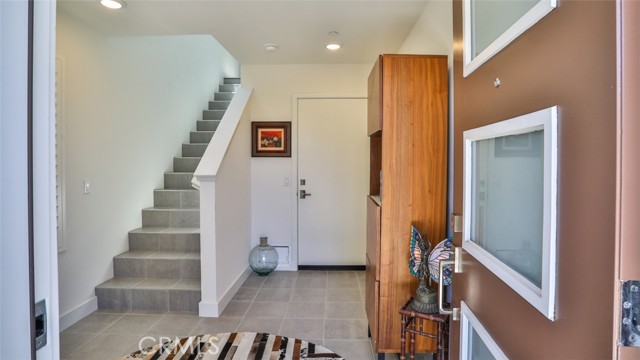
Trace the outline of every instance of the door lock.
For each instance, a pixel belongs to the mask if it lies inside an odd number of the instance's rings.
[[[309,196],[311,196],[311,193],[307,193],[305,190],[301,190],[300,189],[299,194],[300,199],[304,199]]]

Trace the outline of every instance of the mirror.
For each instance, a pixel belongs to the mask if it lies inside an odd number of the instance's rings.
[[[464,76],[467,76],[518,37],[556,7],[556,0],[463,0]]]

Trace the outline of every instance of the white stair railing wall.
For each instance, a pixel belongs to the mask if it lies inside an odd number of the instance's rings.
[[[200,191],[201,299],[199,306],[199,317],[218,317],[249,275],[251,270],[246,260],[251,248],[250,234],[251,214],[251,166],[250,100],[253,89],[240,87],[236,92],[201,160],[194,174],[192,185]]]

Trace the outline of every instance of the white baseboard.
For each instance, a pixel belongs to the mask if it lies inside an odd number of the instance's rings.
[[[216,318],[220,316],[221,311],[219,309],[218,303],[216,302],[208,302],[200,301],[199,306],[199,317],[212,317]]]
[[[248,265],[245,269],[237,278],[227,290],[225,293],[218,297],[220,301],[216,302],[205,302],[201,301],[199,304],[199,317],[219,317],[245,281],[249,276],[252,271]]]
[[[96,311],[98,308],[97,296],[94,296],[89,299],[71,310],[60,316],[59,325],[61,331],[63,331],[90,314]]]

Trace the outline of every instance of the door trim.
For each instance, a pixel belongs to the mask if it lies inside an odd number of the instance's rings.
[[[298,200],[297,193],[299,180],[298,177],[298,130],[299,108],[299,101],[311,99],[367,99],[366,93],[294,93],[292,96],[292,113],[291,117],[292,121],[291,133],[292,143],[291,141],[292,149],[291,159],[292,163],[292,182],[296,182],[291,188],[292,229],[291,230],[292,238],[290,252],[290,262],[288,268],[279,268],[279,270],[285,270],[298,271]]]
[[[463,360],[472,360],[468,358],[469,343],[468,334],[471,327],[478,334],[487,347],[488,349],[497,360],[508,360],[508,358],[501,349],[466,303],[461,300],[461,312],[462,316],[461,321],[461,325],[460,358]]]

